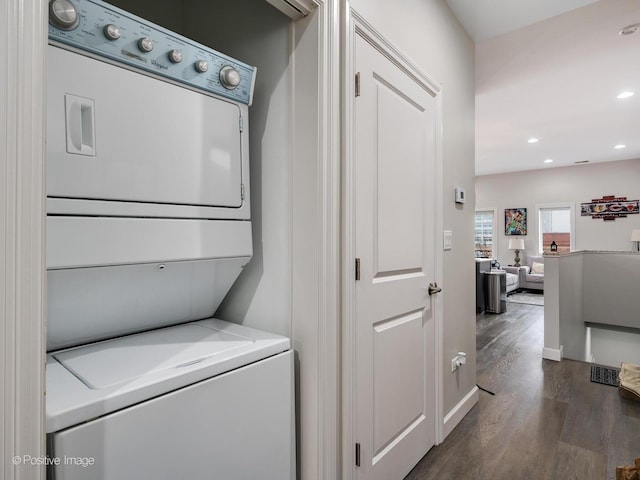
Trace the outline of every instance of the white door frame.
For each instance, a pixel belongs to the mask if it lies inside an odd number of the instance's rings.
[[[293,260],[302,282],[294,282],[293,301],[293,342],[303,360],[300,372],[306,381],[300,393],[299,427],[304,438],[299,450],[302,478],[336,479],[339,473],[339,372],[338,367],[339,203],[339,83],[337,66],[338,0],[315,0],[316,11],[295,23],[294,34],[300,42],[297,46],[294,76],[294,88],[297,101],[294,116],[304,125],[315,124],[317,128],[307,130],[308,135],[295,136],[294,148],[315,152],[314,158],[301,159],[293,173],[294,185],[301,186],[294,194],[294,203],[301,208],[294,213],[294,245]],[[8,2],[0,18],[7,58],[6,70],[0,70],[9,87],[6,91],[7,99],[21,99],[14,109],[3,109],[9,142],[2,156],[2,167],[6,174],[6,193],[13,192],[21,198],[8,203],[0,226],[5,247],[3,261],[7,266],[3,284],[5,308],[2,314],[5,326],[2,338],[4,351],[13,354],[2,373],[4,418],[16,418],[16,423],[2,425],[4,438],[20,438],[20,445],[4,442],[2,467],[7,479],[28,477],[14,475],[9,458],[17,452],[40,457],[44,455],[44,284],[45,272],[44,245],[44,84],[44,53],[47,40],[47,1]],[[304,242],[304,231],[316,234],[313,246]],[[44,469],[32,468],[30,478],[43,478]],[[307,64],[313,65],[318,74],[309,82]],[[318,293],[316,298],[308,298],[309,291]],[[309,149],[309,136],[317,148]],[[23,285],[26,289],[17,291],[15,285]]]
[[[292,339],[300,360],[299,372],[304,381],[298,384],[299,433],[305,441],[298,445],[300,479],[334,480],[340,477],[340,403],[339,330],[340,140],[338,39],[339,27],[339,0],[312,0],[316,7],[308,16],[296,21],[292,32],[295,42],[293,85],[295,124],[308,126],[294,135],[293,205],[293,246]],[[44,468],[34,467],[18,470],[11,465],[11,456],[22,454],[43,457],[45,452],[44,403],[45,302],[45,222],[44,151],[45,55],[47,39],[48,2],[44,0],[12,0],[0,6],[0,56],[0,84],[8,86],[0,95],[1,121],[8,142],[0,155],[0,169],[4,176],[4,210],[0,212],[0,263],[3,267],[2,287],[4,308],[0,314],[0,341],[5,353],[6,365],[0,372],[0,408],[4,419],[14,419],[13,423],[0,423],[0,434],[6,439],[0,452],[0,469],[7,480],[44,478]],[[305,232],[312,232],[313,242],[306,243]]]
[[[44,303],[45,291],[44,242],[45,222],[44,193],[44,92],[47,1],[42,0],[14,0],[2,2],[0,9],[0,84],[4,87],[0,92],[0,131],[5,134],[0,149],[0,179],[2,195],[0,213],[0,292],[0,345],[4,355],[0,372],[0,437],[4,440],[0,449],[0,477],[7,479],[44,479],[44,468],[24,462],[25,455],[42,460],[45,452],[44,402],[45,322]]]
[[[419,83],[427,86],[435,95],[436,116],[435,207],[435,281],[443,287],[443,260],[442,256],[443,236],[443,213],[442,191],[443,173],[442,120],[442,86],[425,74],[358,13],[347,0],[342,2],[342,46],[341,50],[342,64],[342,129],[343,133],[342,152],[342,281],[342,453],[343,462],[342,479],[347,480],[355,478],[355,444],[354,433],[355,425],[354,404],[355,322],[355,300],[354,269],[355,247],[354,216],[355,206],[354,183],[354,136],[355,44],[356,34],[364,37],[400,68]],[[443,299],[436,299],[434,312],[435,330],[435,354],[436,400],[435,431],[436,445],[443,440],[443,366],[442,355],[443,333]]]
[[[312,13],[293,24],[293,76],[293,100],[292,225],[292,342],[296,357],[298,479],[303,480],[336,480],[340,478],[341,461],[340,424],[340,166],[340,149],[339,6],[339,0],[313,0],[317,7]]]

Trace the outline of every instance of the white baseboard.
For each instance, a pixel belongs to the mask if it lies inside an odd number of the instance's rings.
[[[475,385],[470,392],[446,415],[443,421],[443,434],[441,442],[446,438],[479,400],[479,389]]]
[[[564,347],[560,346],[560,349],[557,349],[546,347],[543,348],[542,357],[545,359],[556,361],[560,362],[563,356],[563,348]]]

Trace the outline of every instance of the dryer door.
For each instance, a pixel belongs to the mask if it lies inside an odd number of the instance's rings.
[[[215,98],[119,67],[56,47],[48,46],[47,191],[49,197],[71,198],[239,208],[243,201],[243,185],[240,107],[236,104]],[[196,75],[195,70],[185,68],[185,75]]]

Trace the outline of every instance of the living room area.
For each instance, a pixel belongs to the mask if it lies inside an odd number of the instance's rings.
[[[523,295],[534,299],[533,304],[544,305],[545,329],[552,316],[555,323],[545,334],[544,358],[562,359],[563,353],[579,360],[619,366],[619,357],[640,361],[640,322],[619,319],[640,318],[640,304],[629,288],[640,281],[634,250],[640,231],[638,204],[640,197],[640,146],[635,125],[640,124],[639,87],[640,64],[630,61],[640,42],[639,25],[626,25],[637,13],[637,3],[630,1],[610,2],[582,0],[536,22],[518,25],[514,15],[512,29],[497,35],[490,27],[497,28],[490,18],[475,23],[476,33],[476,117],[475,238],[477,312],[487,310],[491,313],[505,311]],[[505,292],[489,306],[488,279]],[[569,339],[567,323],[579,325],[578,337]],[[584,344],[563,350],[562,339],[568,344]],[[556,260],[574,254],[573,261]],[[481,282],[479,272],[486,275]],[[572,263],[580,268],[567,267]]]
[[[545,255],[551,254],[551,243],[560,236],[570,239],[559,246],[557,254],[582,251],[595,252],[631,252],[635,245],[631,240],[632,232],[640,229],[640,215],[633,214],[608,220],[592,215],[584,215],[581,206],[606,196],[626,197],[630,201],[640,199],[640,159],[628,160],[558,168],[476,176],[476,189],[475,256],[494,259],[506,273],[506,291],[508,299],[523,291],[535,298],[536,294],[545,296]],[[621,331],[596,326],[589,329],[592,357],[587,359],[606,364],[619,364],[613,352],[623,350],[636,361],[640,359],[633,351],[640,351],[640,330]],[[508,235],[506,229],[510,212],[516,209],[525,216],[525,230],[519,235]],[[636,309],[640,319],[640,302],[633,296],[618,299],[613,308]],[[520,247],[517,252],[521,266],[515,267],[516,245]],[[537,283],[521,280],[536,277]],[[640,271],[633,278],[640,280]],[[616,312],[611,310],[610,315],[615,318]],[[609,320],[603,319],[599,323],[606,324]]]
[[[594,365],[620,367],[621,360],[640,365],[640,301],[632,291],[640,282],[640,253],[634,253],[636,235],[640,235],[640,145],[636,128],[640,123],[640,65],[637,60],[640,26],[630,24],[640,21],[637,1],[590,1],[552,2],[557,14],[515,26],[529,2],[503,2],[500,21],[481,12],[488,3],[480,1],[468,24],[476,31],[476,107],[475,245],[477,382],[481,392],[479,406],[468,415],[442,450],[437,450],[416,478],[556,478],[615,479],[616,466],[627,464],[640,455],[639,404],[622,399],[617,389],[592,382],[589,375]],[[451,458],[464,458],[465,467],[448,467]],[[513,28],[497,33],[489,28],[508,23]],[[637,328],[621,324],[635,315]],[[451,7],[471,2],[447,0]]]
[[[470,452],[469,458],[483,474],[491,472],[494,478],[511,478],[513,474],[527,478],[615,478],[616,466],[629,464],[638,454],[640,443],[637,403],[620,397],[618,389],[593,382],[592,365],[620,368],[622,361],[640,365],[640,330],[604,324],[628,314],[640,320],[640,302],[622,282],[635,286],[640,282],[639,253],[633,252],[632,232],[640,230],[640,215],[632,214],[606,221],[593,215],[582,215],[582,205],[609,195],[635,200],[640,198],[640,159],[476,176],[475,256],[488,256],[475,263],[494,265],[507,272],[505,290],[507,301],[503,313],[480,312],[477,316],[477,384],[494,394],[482,393],[479,409],[461,424],[470,434],[455,436],[448,446]],[[509,214],[514,210],[526,213],[526,230],[520,235],[507,235]],[[553,361],[544,355],[551,331],[549,319],[556,319],[558,347],[563,353]],[[520,274],[531,274],[535,263],[542,279],[535,290],[520,282]],[[551,244],[560,234],[569,240],[557,241],[558,251],[551,253]],[[517,466],[508,473],[500,467],[510,459]],[[521,294],[541,300],[537,305],[517,298]],[[480,439],[485,449],[475,449],[468,438]],[[586,324],[595,314],[600,316],[599,324]],[[520,460],[524,449],[531,460]],[[521,267],[511,266],[518,256]],[[571,265],[584,260],[584,264],[577,268]],[[598,304],[607,304],[596,313]]]

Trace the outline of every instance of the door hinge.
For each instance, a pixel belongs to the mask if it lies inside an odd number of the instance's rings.
[[[242,132],[243,132],[243,118],[241,115],[239,118],[239,131]]]
[[[360,95],[360,72],[357,72],[355,76],[355,97],[359,97]]]
[[[360,467],[361,457],[361,448],[360,443],[356,443],[355,446],[355,465],[358,467]]]
[[[244,184],[241,184],[241,200],[244,200],[245,198],[245,188]]]
[[[360,258],[356,258],[355,261],[355,279],[356,281],[360,280]]]

